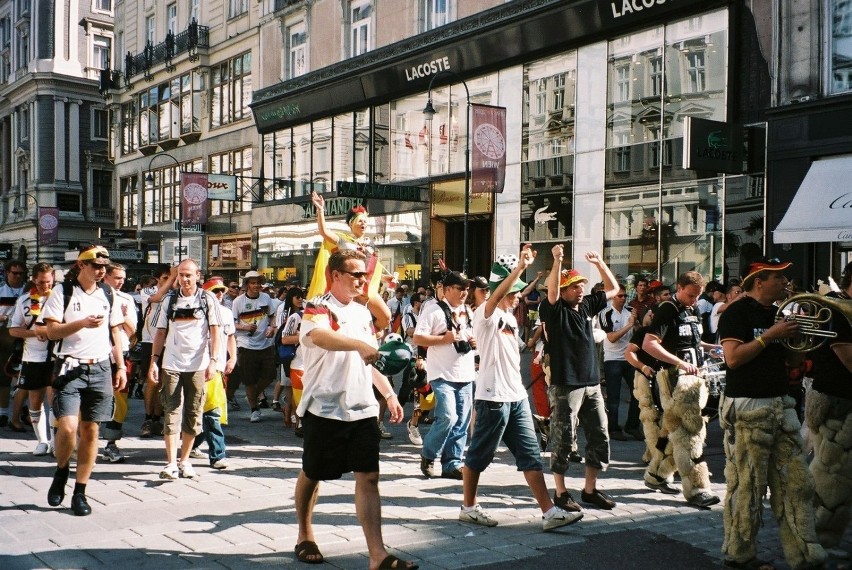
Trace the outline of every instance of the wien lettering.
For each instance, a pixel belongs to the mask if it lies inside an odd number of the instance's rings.
[[[449,58],[445,56],[410,68],[405,70],[406,78],[409,82],[416,79],[419,79],[433,75],[451,68]]]
[[[619,18],[625,15],[630,14],[654,7],[656,5],[664,4],[667,0],[621,0],[621,9],[619,12],[618,1],[611,2],[612,13],[614,18]]]

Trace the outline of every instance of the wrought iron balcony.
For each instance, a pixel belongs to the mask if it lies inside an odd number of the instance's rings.
[[[125,84],[129,84],[132,77],[143,72],[147,78],[152,67],[161,63],[165,63],[167,67],[172,67],[171,61],[183,53],[189,53],[189,61],[198,61],[198,49],[209,49],[209,27],[200,25],[193,19],[186,30],[176,35],[169,32],[165,41],[155,45],[149,42],[140,54],[132,55],[129,51],[125,58],[125,67],[124,74]]]
[[[304,2],[304,0],[274,0],[273,5],[273,11],[278,11],[290,6],[298,5]]]

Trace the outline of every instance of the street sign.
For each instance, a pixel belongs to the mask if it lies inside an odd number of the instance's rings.
[[[188,246],[175,246],[174,249],[174,256],[184,256],[188,255]]]
[[[99,239],[137,239],[137,230],[133,229],[111,229],[99,228]]]
[[[110,252],[110,259],[118,261],[131,261],[138,262],[143,260],[144,255],[141,250],[128,250],[112,249]]]
[[[190,224],[184,223],[181,231],[181,221],[174,221],[174,230],[179,231],[191,233],[201,233],[206,230],[204,224]]]

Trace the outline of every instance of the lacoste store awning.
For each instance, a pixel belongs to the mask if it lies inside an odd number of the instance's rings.
[[[796,243],[852,241],[852,171],[852,155],[845,155],[813,162],[783,219],[774,232],[774,243]]]

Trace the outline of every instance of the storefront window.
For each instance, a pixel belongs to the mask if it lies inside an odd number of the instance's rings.
[[[524,72],[524,124],[522,140],[521,240],[525,242],[563,241],[571,236],[573,224],[573,183],[576,77],[576,52],[572,52],[526,65]]]
[[[624,279],[629,275],[648,275],[672,284],[680,273],[695,268],[709,278],[721,277],[724,271],[722,195],[724,191],[722,179],[697,180],[696,171],[682,169],[684,117],[692,116],[721,121],[726,120],[727,74],[727,11],[721,10],[628,35],[609,42],[609,90],[607,112],[606,162],[604,226],[604,255],[619,278]]]
[[[331,183],[332,175],[331,171],[332,165],[331,161],[332,153],[332,118],[315,121],[312,126],[313,131],[312,136],[312,174],[313,190],[321,193],[332,191]]]
[[[832,0],[831,5],[831,24],[830,49],[831,57],[830,68],[831,80],[829,84],[831,93],[840,93],[852,90],[852,0]]]

